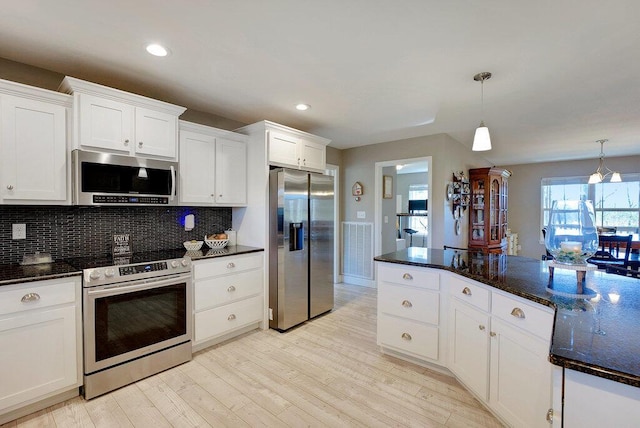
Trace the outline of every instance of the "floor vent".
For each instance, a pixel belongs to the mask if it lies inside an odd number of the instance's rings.
[[[355,222],[342,222],[343,250],[344,257],[343,264],[343,275],[365,279],[372,280],[374,275],[373,252],[373,223]]]

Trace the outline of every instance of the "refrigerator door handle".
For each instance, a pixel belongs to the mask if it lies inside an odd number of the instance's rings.
[[[290,223],[289,232],[290,239],[289,240],[289,251],[298,251],[304,249],[304,226],[302,222],[294,223]]]

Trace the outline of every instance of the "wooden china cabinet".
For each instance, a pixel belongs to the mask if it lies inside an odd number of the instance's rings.
[[[469,249],[480,249],[485,252],[506,252],[507,241],[506,236],[507,228],[508,182],[511,172],[502,168],[492,167],[488,168],[469,169],[469,176],[471,191],[471,203],[468,245]]]

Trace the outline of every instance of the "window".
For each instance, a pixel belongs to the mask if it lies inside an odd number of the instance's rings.
[[[549,214],[554,200],[585,199],[593,201],[596,217],[596,224],[600,227],[614,227],[618,231],[632,233],[638,233],[640,226],[640,174],[623,174],[623,182],[617,183],[604,182],[595,184],[588,184],[588,177],[543,178],[541,184],[541,230],[548,222]]]
[[[408,193],[409,201],[416,200],[424,201],[428,200],[428,184],[413,184],[409,186],[409,191]],[[418,217],[409,217],[408,227],[417,231],[417,235],[422,235],[423,240],[424,242],[424,237],[427,233],[428,217],[424,216]],[[427,214],[427,210],[423,211],[415,210],[412,214]]]

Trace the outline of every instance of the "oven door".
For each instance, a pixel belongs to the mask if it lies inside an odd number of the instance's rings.
[[[191,340],[192,336],[192,286],[190,273],[83,289],[84,348],[84,371],[88,374]]]

